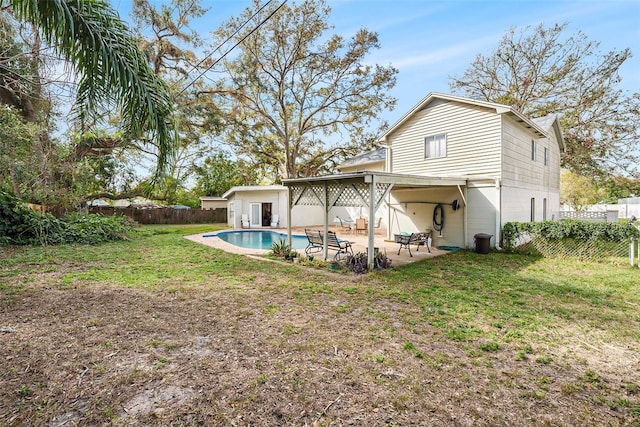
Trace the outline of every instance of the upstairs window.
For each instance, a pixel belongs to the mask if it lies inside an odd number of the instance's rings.
[[[533,222],[535,221],[535,210],[536,205],[535,198],[531,198],[531,202],[530,210],[531,208],[530,217],[530,221]]]
[[[535,140],[531,140],[531,159],[532,161],[536,161],[536,157],[537,145]]]
[[[425,158],[430,158],[447,157],[446,134],[442,133],[437,135],[429,136],[425,138]]]
[[[544,149],[544,164],[546,167],[549,163],[549,150],[546,146]]]

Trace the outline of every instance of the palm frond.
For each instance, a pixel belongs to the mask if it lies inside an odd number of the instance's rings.
[[[17,17],[38,27],[44,39],[56,49],[70,63],[79,77],[79,88],[74,111],[82,122],[99,106],[109,108],[120,108],[125,136],[135,138],[149,131],[159,147],[158,171],[162,172],[167,159],[173,150],[174,142],[170,121],[172,106],[168,88],[152,71],[131,32],[110,5],[102,0],[9,0],[14,12]]]

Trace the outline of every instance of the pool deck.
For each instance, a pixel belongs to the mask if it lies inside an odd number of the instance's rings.
[[[374,237],[375,241],[375,247],[378,247],[381,252],[386,254],[392,261],[392,265],[396,266],[418,261],[429,258],[448,253],[448,251],[435,249],[433,246],[429,254],[425,247],[420,247],[419,251],[415,250],[415,246],[412,246],[412,251],[413,257],[410,257],[407,249],[402,249],[398,255],[399,244],[393,241],[386,240],[387,231],[384,229],[377,229]],[[210,235],[226,231],[243,231],[226,229],[188,236],[184,236],[189,240],[232,253],[259,257],[270,251],[267,250],[244,248],[228,243],[219,238],[214,236],[204,237],[204,235]],[[329,226],[329,231],[335,231],[338,238],[352,242],[352,245],[354,253],[363,252],[367,252],[368,242],[367,235],[363,234],[356,234],[347,230],[342,229],[338,226]],[[309,226],[307,227],[294,227],[291,233],[304,236],[304,228],[311,229],[322,230],[322,226]],[[264,228],[255,230],[274,231],[287,234],[287,229],[279,229]],[[329,251],[329,260],[333,257],[336,251]],[[304,256],[304,249],[300,249],[298,253]]]

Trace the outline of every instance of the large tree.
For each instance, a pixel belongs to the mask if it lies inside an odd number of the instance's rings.
[[[208,11],[201,6],[201,0],[172,0],[167,3],[155,6],[148,0],[134,0],[132,14],[136,28],[144,29],[139,35],[139,45],[152,65],[153,73],[167,83],[174,103],[175,131],[180,136],[174,154],[168,161],[166,178],[163,182],[163,188],[159,188],[168,202],[173,203],[178,190],[183,187],[194,164],[199,165],[213,150],[213,138],[219,133],[220,125],[218,109],[210,97],[200,96],[199,93],[213,91],[210,81],[202,79],[192,82],[189,77],[198,73],[200,69],[211,64],[212,58],[202,58],[197,52],[203,44],[198,34],[190,28],[192,21],[201,17]],[[159,151],[153,147],[140,146],[140,150],[155,157]]]
[[[582,32],[566,35],[567,23],[546,27],[541,24],[535,28],[527,27],[521,30],[511,29],[500,42],[496,50],[487,56],[480,54],[462,76],[452,78],[450,84],[452,91],[476,98],[514,106],[526,115],[535,117],[559,113],[567,148],[562,165],[580,174],[594,177],[605,176],[615,171],[631,174],[637,173],[640,160],[638,145],[640,138],[640,93],[631,94],[619,88],[620,78],[618,71],[624,62],[631,57],[631,51],[627,49],[602,54],[598,51],[599,43],[588,39]]]
[[[234,160],[228,152],[220,151],[206,158],[202,165],[193,165],[193,171],[196,176],[196,183],[194,191],[199,195],[206,196],[221,196],[233,186],[250,185],[254,185],[258,183],[258,173],[256,169],[250,166],[244,160]]]
[[[272,2],[260,10],[259,1],[254,0],[254,5],[239,16],[229,20],[216,31],[216,44],[229,39],[222,50],[239,43],[233,52],[221,63],[225,73],[218,90],[212,93],[226,114],[227,125],[225,136],[237,154],[246,156],[262,167],[264,173],[270,173],[273,181],[288,178],[311,175],[332,169],[332,162],[374,146],[377,129],[371,130],[381,112],[394,107],[395,100],[387,94],[395,83],[397,70],[390,66],[372,65],[366,62],[367,53],[379,47],[377,34],[361,28],[349,41],[338,35],[327,35],[330,26],[326,21],[331,9],[321,0],[308,0],[298,4],[287,4]]]

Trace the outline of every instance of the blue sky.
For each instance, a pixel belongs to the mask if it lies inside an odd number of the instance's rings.
[[[601,41],[600,50],[603,54],[613,49],[620,50],[630,47],[634,55],[621,69],[622,89],[640,93],[640,0],[582,1],[554,0],[506,0],[500,1],[460,0],[327,0],[333,11],[327,21],[335,27],[333,31],[349,38],[361,27],[378,33],[381,47],[369,56],[368,62],[384,65],[390,64],[399,69],[397,84],[391,94],[399,100],[395,109],[382,116],[392,124],[430,92],[450,92],[448,83],[451,76],[461,76],[478,54],[490,54],[510,27],[535,26],[542,22],[547,26],[568,21],[567,35],[582,30],[590,40]],[[210,40],[208,33],[229,17],[237,15],[252,4],[250,0],[204,0],[202,5],[210,9],[205,17],[193,23],[193,27],[206,40]],[[113,7],[119,10],[122,18],[127,20],[132,0],[111,0]]]

